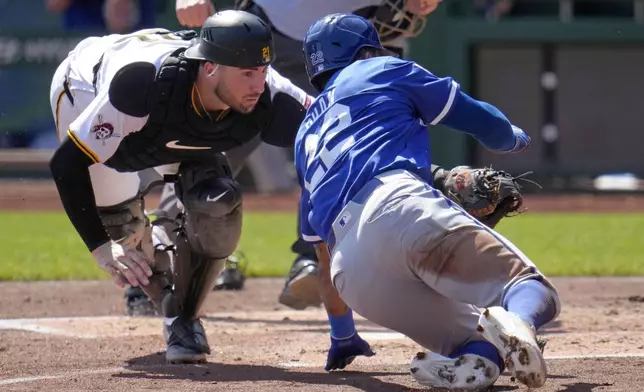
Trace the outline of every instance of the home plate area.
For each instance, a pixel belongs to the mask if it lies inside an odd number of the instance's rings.
[[[370,358],[358,358],[344,371],[327,373],[323,369],[329,343],[327,317],[322,309],[294,311],[273,304],[269,306],[255,299],[254,280],[249,280],[248,289],[234,294],[224,294],[217,298],[226,298],[226,305],[216,304],[216,292],[203,320],[212,350],[207,363],[198,365],[169,365],[165,363],[161,317],[128,317],[119,315],[68,317],[30,317],[36,311],[24,309],[29,318],[0,319],[0,391],[170,390],[175,391],[263,391],[269,388],[284,391],[400,391],[429,390],[416,384],[409,374],[409,363],[420,347],[403,336],[356,317],[359,333],[370,343],[378,355]],[[644,290],[644,280],[560,280],[555,282],[561,291],[564,305],[560,318],[543,329],[540,335],[547,340],[546,352],[550,376],[542,391],[590,392],[603,391],[644,391],[644,306],[642,302],[629,300],[640,290]],[[528,390],[504,374],[491,391]],[[278,292],[280,282],[276,280],[273,292]],[[7,286],[0,284],[0,297]],[[17,285],[7,295],[16,295]]]

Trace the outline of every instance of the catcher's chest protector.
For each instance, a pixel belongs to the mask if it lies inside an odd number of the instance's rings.
[[[222,152],[245,143],[252,139],[268,126],[271,116],[271,104],[270,91],[266,88],[253,112],[245,115],[232,111],[218,121],[212,121],[207,117],[201,117],[192,105],[191,92],[197,76],[198,62],[185,60],[181,55],[183,48],[170,55],[158,71],[154,85],[151,110],[148,121],[144,128],[125,137],[112,157],[105,164],[121,172],[129,172],[171,163],[186,161],[211,161],[214,152]]]

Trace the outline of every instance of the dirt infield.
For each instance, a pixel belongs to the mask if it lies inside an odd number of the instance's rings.
[[[624,212],[644,212],[644,195],[602,195],[583,194],[579,195],[526,195],[525,206],[532,212]],[[0,181],[0,210],[61,210],[61,204],[53,182],[49,181]],[[268,195],[246,194],[244,198],[244,206],[245,210],[286,211],[295,212],[297,204],[299,193],[288,193],[290,194]],[[156,206],[158,202],[158,192],[148,196],[148,206]]]
[[[420,348],[406,338],[360,319],[359,331],[378,353],[374,358],[358,358],[346,372],[325,373],[322,368],[328,346],[328,328],[324,310],[292,311],[276,303],[283,279],[250,279],[242,292],[214,292],[207,301],[204,321],[213,351],[205,365],[165,365],[163,358],[164,345],[160,318],[130,318],[123,316],[123,292],[109,282],[50,282],[0,283],[0,390],[21,392],[34,390],[67,391],[110,390],[114,392],[153,390],[191,391],[263,391],[269,389],[282,391],[417,391],[418,386],[409,375],[408,362]],[[542,391],[589,392],[640,391],[644,386],[644,282],[643,278],[599,278],[553,279],[561,293],[564,308],[559,319],[541,331],[548,342],[546,349],[551,377]],[[583,195],[562,197],[534,196],[526,198],[526,206],[532,211],[565,211],[604,212],[644,211],[644,197]],[[0,182],[0,210],[60,210],[61,205],[51,181]],[[246,210],[295,211],[297,193],[277,196],[247,195],[244,200]],[[527,390],[504,375],[492,391]],[[148,197],[148,206],[156,206],[157,195]]]
[[[409,375],[408,361],[420,349],[413,342],[358,318],[359,331],[374,347],[378,354],[371,358],[358,358],[346,372],[325,373],[322,368],[328,343],[327,324],[323,310],[291,311],[278,304],[276,298],[282,283],[282,279],[251,279],[241,292],[213,292],[207,302],[205,324],[213,351],[205,365],[165,365],[163,359],[164,345],[161,330],[162,318],[130,318],[122,316],[123,302],[121,291],[108,282],[72,282],[0,283],[0,308],[5,319],[0,320],[0,391],[27,391],[154,390],[191,391],[359,391],[416,391],[418,386]],[[559,319],[544,328],[542,334],[548,341],[546,349],[551,377],[542,391],[590,392],[639,391],[644,384],[644,299],[636,296],[644,294],[644,278],[618,279],[582,279],[554,279],[561,292],[564,308]],[[493,391],[527,390],[504,375]]]

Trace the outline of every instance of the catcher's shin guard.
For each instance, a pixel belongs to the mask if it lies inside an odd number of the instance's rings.
[[[201,362],[205,360],[205,355],[210,353],[210,348],[207,340],[205,331],[199,319],[201,309],[206,297],[215,285],[217,278],[225,265],[226,259],[209,257],[194,251],[188,241],[185,232],[181,231],[177,235],[176,254],[176,259],[173,271],[174,291],[166,294],[163,299],[162,307],[165,318],[165,330],[168,347],[166,353],[166,360],[171,363],[188,363]]]
[[[216,258],[205,256],[194,251],[188,241],[184,233],[179,232],[176,243],[177,257],[173,271],[174,293],[179,302],[179,314],[166,314],[165,317],[180,317],[187,320],[198,318],[202,306],[208,294],[213,290],[217,279],[224,267],[226,262],[226,258]]]
[[[212,165],[203,165],[190,163],[181,165],[175,187],[178,195],[185,209],[177,235],[176,244],[176,258],[173,271],[174,294],[178,299],[180,306],[180,315],[165,317],[179,317],[188,320],[197,318],[206,297],[214,288],[217,278],[224,267],[227,259],[236,249],[241,234],[242,222],[241,191],[239,186],[231,177],[225,156],[220,155]]]

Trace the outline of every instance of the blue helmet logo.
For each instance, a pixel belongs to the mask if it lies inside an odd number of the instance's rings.
[[[306,70],[311,84],[317,76],[326,71],[342,68],[350,64],[360,49],[366,47],[383,48],[375,26],[368,20],[355,14],[331,14],[315,22],[308,31],[303,42]]]

